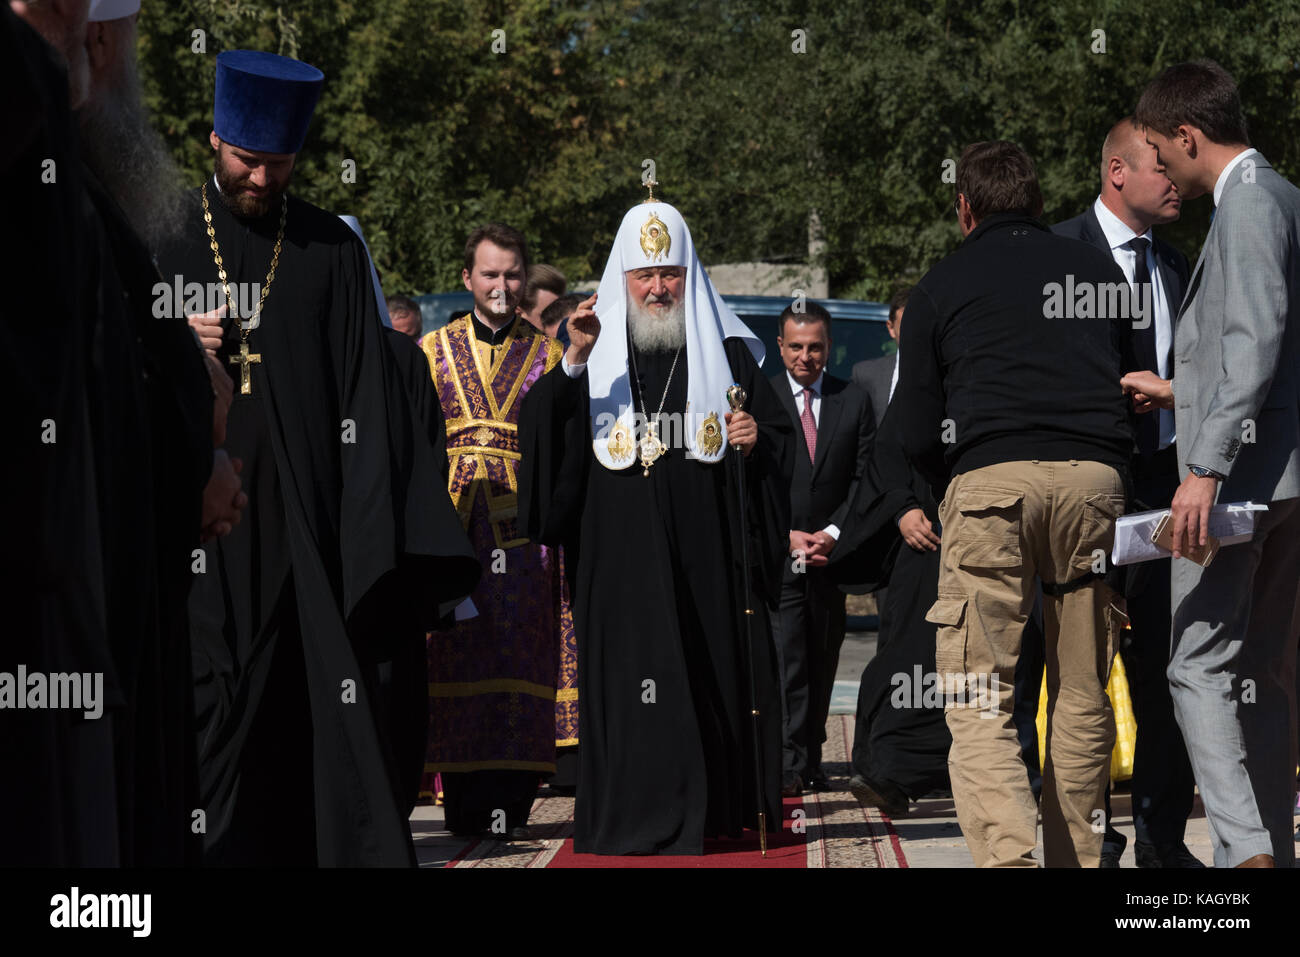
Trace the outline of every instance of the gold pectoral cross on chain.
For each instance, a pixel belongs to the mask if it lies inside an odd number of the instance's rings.
[[[261,364],[261,355],[256,353],[250,353],[248,344],[245,340],[240,342],[240,352],[238,356],[232,355],[228,357],[228,362],[233,365],[240,365],[240,395],[251,395],[251,364]]]

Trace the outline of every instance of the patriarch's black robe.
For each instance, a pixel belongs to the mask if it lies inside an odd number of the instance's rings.
[[[756,827],[758,802],[750,708],[749,663],[742,589],[749,583],[763,772],[762,792],[769,830],[780,828],[780,702],[769,614],[778,601],[781,563],[788,549],[789,487],[794,447],[790,418],[741,339],[724,343],[733,375],[750,396],[745,407],[759,423],[759,441],[744,465],[750,539],[748,576],[742,571],[738,452],[729,451],[723,463],[707,464],[685,458],[682,448],[673,448],[644,475],[639,462],[622,471],[608,470],[593,457],[586,374],[572,380],[559,365],[533,385],[521,412],[520,522],[534,542],[565,545],[579,653],[580,763],[575,814],[576,852],[701,854],[705,837],[739,836],[744,826]],[[653,413],[668,382],[672,353],[636,354],[643,391]],[[685,408],[689,358],[684,349],[664,404],[665,414]],[[725,396],[718,396],[719,416],[727,410]]]
[[[480,571],[450,502],[426,428],[416,423],[379,319],[364,248],[349,228],[333,215],[291,196],[283,247],[259,326],[247,340],[262,362],[252,367],[252,395],[235,394],[228,424],[227,450],[243,461],[242,481],[251,501],[232,534],[206,547],[207,568],[191,591],[196,707],[200,739],[200,790],[207,821],[205,862],[219,864],[401,865],[413,862],[393,744],[378,713],[379,666],[393,661],[403,637],[436,623],[440,604],[470,592]],[[207,183],[215,232],[230,282],[263,284],[271,259],[281,210],[258,219],[236,217]],[[181,241],[159,260],[165,281],[217,282],[196,189]],[[220,361],[238,353],[239,329],[228,316]]]

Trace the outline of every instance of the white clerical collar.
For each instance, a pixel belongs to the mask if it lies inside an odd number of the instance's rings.
[[[806,387],[799,383],[787,369],[787,378],[794,395],[799,396]],[[812,385],[808,387],[817,395],[822,395],[822,384],[825,374],[823,370],[818,376]]]
[[[222,194],[221,187],[214,173],[212,180],[218,194]]]
[[[1111,249],[1128,248],[1127,244],[1133,239],[1140,236],[1152,244],[1153,238],[1150,227],[1142,234],[1137,233],[1108,208],[1099,195],[1094,204],[1094,211],[1104,235]]]
[[[1254,148],[1249,148],[1236,155],[1222,170],[1216,182],[1213,193],[1213,199],[1216,209],[1219,204],[1223,190],[1231,173],[1243,158],[1259,152]]]

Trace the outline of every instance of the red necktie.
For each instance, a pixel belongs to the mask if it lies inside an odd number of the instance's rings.
[[[817,435],[817,428],[812,406],[814,392],[808,388],[803,389],[804,405],[801,417],[801,422],[808,451],[811,462],[815,462],[815,454]]]

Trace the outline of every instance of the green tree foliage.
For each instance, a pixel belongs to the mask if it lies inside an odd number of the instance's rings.
[[[210,170],[209,130],[216,54],[225,48],[259,48],[302,58],[325,71],[325,89],[295,174],[295,190],[314,203],[359,217],[388,290],[423,293],[458,288],[464,237],[473,226],[493,218],[511,222],[527,234],[536,260],[553,262],[572,276],[598,276],[623,211],[639,198],[644,160],[654,161],[659,195],[683,209],[705,262],[806,259],[811,222],[820,233],[835,295],[885,299],[899,280],[915,280],[959,242],[944,165],[972,141],[1006,137],[1023,145],[1037,162],[1050,223],[1081,212],[1097,193],[1100,144],[1110,124],[1131,111],[1143,84],[1166,65],[1206,55],[1219,61],[1239,79],[1255,144],[1292,180],[1300,170],[1300,9],[1290,0],[1096,0],[920,2],[909,0],[847,4],[833,0],[520,0],[510,4],[480,0],[301,0],[145,0],[140,22],[142,71],[159,128],[195,182]],[[1165,235],[1194,257],[1208,224],[1209,202],[1191,202]],[[194,53],[194,30],[204,30],[206,53]],[[341,176],[347,159],[356,163],[356,183]]]

